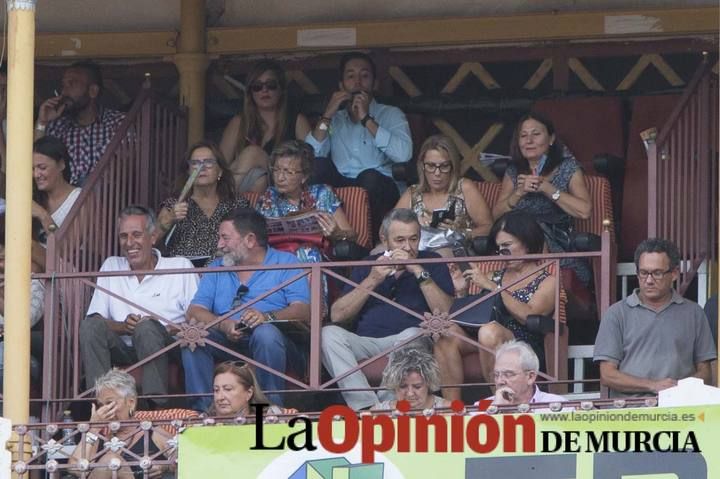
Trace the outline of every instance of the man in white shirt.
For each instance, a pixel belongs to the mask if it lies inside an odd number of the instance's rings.
[[[178,324],[184,322],[185,313],[197,289],[199,279],[196,273],[189,272],[182,274],[150,275],[136,274],[121,276],[99,277],[86,317],[80,324],[80,347],[87,385],[91,388],[97,378],[105,373],[114,365],[127,365],[135,363],[155,353],[173,341],[172,336],[179,332]],[[145,207],[134,205],[126,207],[120,214],[118,220],[118,238],[123,256],[108,257],[103,264],[100,271],[133,271],[194,268],[187,258],[164,258],[153,246],[158,234],[155,214]],[[142,395],[165,395],[168,391],[168,355],[164,354],[143,365]],[[154,403],[164,404],[163,398],[157,398]]]
[[[535,383],[539,369],[539,360],[532,348],[526,342],[511,340],[501,345],[495,352],[495,363],[493,375],[496,388],[495,395],[492,399],[494,405],[513,405],[539,403],[561,402],[568,401],[563,396],[542,392]]]

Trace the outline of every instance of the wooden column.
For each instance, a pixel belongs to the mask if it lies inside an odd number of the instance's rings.
[[[181,0],[181,27],[178,41],[177,54],[173,57],[180,76],[180,105],[188,107],[188,145],[204,138],[205,103],[206,73],[209,62],[206,50],[206,23],[205,0]]]
[[[35,0],[7,0],[8,20],[7,157],[7,177],[13,179],[7,186],[6,193],[7,197],[5,251],[5,317],[4,332],[5,355],[3,416],[10,419],[13,424],[27,424],[29,417],[30,362],[30,275],[31,253],[30,249],[31,227],[33,119],[35,24]],[[18,458],[19,444],[17,438],[13,433],[10,444],[14,459]]]

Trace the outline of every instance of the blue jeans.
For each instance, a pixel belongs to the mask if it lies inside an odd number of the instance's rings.
[[[262,364],[282,372],[287,371],[287,365],[292,365],[293,371],[305,371],[305,357],[295,343],[288,338],[275,326],[267,322],[253,329],[249,337],[244,337],[237,343],[230,342],[225,334],[214,328],[208,330],[208,339],[229,348],[242,352]],[[208,393],[212,392],[213,380],[214,360],[233,360],[237,358],[211,346],[199,346],[193,351],[187,348],[182,348],[182,358],[185,375],[185,384],[187,393],[191,394]],[[275,391],[285,389],[285,379],[257,367],[255,371],[260,387],[265,391]],[[208,409],[212,401],[210,397],[196,397],[191,399],[191,408],[203,412]],[[280,393],[265,393],[271,404],[282,406],[283,402]]]

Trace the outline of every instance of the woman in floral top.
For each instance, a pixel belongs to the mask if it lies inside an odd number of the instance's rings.
[[[176,196],[163,201],[158,215],[160,231],[160,237],[165,243],[167,256],[185,256],[191,258],[206,258],[205,264],[214,259],[218,241],[218,229],[223,217],[237,208],[250,206],[245,198],[236,197],[232,175],[222,154],[215,144],[203,141],[191,146],[185,157],[188,176],[198,167],[200,171],[190,191],[187,199],[179,202]]]
[[[314,158],[313,149],[302,140],[290,140],[282,143],[273,150],[270,161],[274,186],[269,187],[258,200],[255,206],[256,210],[266,217],[281,217],[314,210],[325,237],[332,239],[343,238],[351,239],[356,236],[343,210],[341,202],[335,194],[330,186],[321,184],[309,185],[308,181],[312,170]],[[322,252],[315,246],[308,245],[299,247],[296,252],[298,259],[302,262],[322,262]]]
[[[502,344],[514,338],[529,343],[540,359],[540,364],[544,364],[544,339],[542,335],[529,331],[526,325],[527,317],[533,315],[549,315],[554,311],[555,299],[556,277],[546,269],[534,272],[543,260],[511,260],[503,263],[504,269],[487,273],[473,267],[464,273],[467,279],[485,290],[492,291],[512,284],[500,293],[501,305],[497,314],[477,330],[477,342],[492,352],[479,349],[480,364],[485,381],[493,383],[494,357],[493,351]],[[519,256],[544,253],[545,245],[543,232],[533,217],[521,212],[511,212],[500,217],[494,224],[489,235],[498,253],[504,256]],[[434,352],[440,366],[442,384],[462,384],[463,378],[462,355],[478,349],[473,345],[452,336],[445,336],[435,343]],[[456,388],[445,388],[442,395],[449,400],[460,399],[460,391]],[[454,324],[452,330],[469,338],[468,331]]]

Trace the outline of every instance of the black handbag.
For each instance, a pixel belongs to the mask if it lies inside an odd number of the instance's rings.
[[[499,293],[492,298],[479,303],[460,314],[452,318],[452,321],[464,326],[475,327],[479,327],[484,325],[493,321],[501,321],[505,306]],[[484,289],[478,294],[455,299],[449,313],[452,314],[491,292],[490,290]]]

